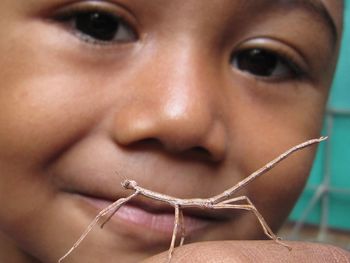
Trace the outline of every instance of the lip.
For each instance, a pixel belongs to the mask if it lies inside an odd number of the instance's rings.
[[[153,203],[138,201],[130,201],[119,208],[119,209],[107,224],[122,224],[131,226],[133,228],[140,227],[144,230],[147,230],[168,236],[173,232],[175,216],[174,208],[160,205],[158,206]],[[190,235],[204,229],[213,223],[213,219],[192,215],[188,214],[184,211],[184,226],[186,235]],[[80,196],[98,211],[103,209],[113,203],[113,201],[84,195]]]

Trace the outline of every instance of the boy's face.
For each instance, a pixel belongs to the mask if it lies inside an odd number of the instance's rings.
[[[0,168],[0,240],[10,239],[16,247],[13,251],[26,262],[36,259],[41,262],[55,262],[72,245],[99,210],[119,198],[130,194],[121,188],[120,183],[125,178],[136,180],[142,187],[181,198],[210,197],[232,186],[291,146],[319,135],[325,105],[336,62],[341,26],[342,2],[333,0],[243,1],[222,0],[152,1],[120,0],[98,1],[38,0],[6,0],[0,2],[0,80]],[[96,228],[70,257],[68,262],[134,262],[168,248],[172,229],[173,209],[146,199],[138,199],[122,209],[103,229]],[[238,195],[248,195],[275,231],[287,216],[303,186],[310,170],[315,150],[311,148],[299,153],[243,189]],[[185,216],[188,240],[252,239],[264,237],[256,218],[247,211],[186,211]]]

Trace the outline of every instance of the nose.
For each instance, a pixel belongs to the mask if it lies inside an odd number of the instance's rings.
[[[221,112],[220,100],[222,96],[219,91],[217,75],[214,69],[205,65],[209,62],[202,55],[190,48],[185,48],[175,54],[173,50],[152,56],[152,60],[140,67],[136,76],[128,85],[131,89],[125,92],[123,103],[119,104],[118,109],[115,115],[113,132],[116,142],[123,146],[135,145],[147,142],[161,145],[165,150],[174,154],[190,154],[204,155],[214,161],[222,160],[226,152],[226,131]]]

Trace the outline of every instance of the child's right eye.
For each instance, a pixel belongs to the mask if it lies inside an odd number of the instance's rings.
[[[271,51],[261,48],[254,48],[241,51],[236,54],[231,58],[231,62],[234,67],[242,71],[260,78],[280,79],[283,78],[298,77],[302,76],[303,72],[292,59],[286,57],[275,52]]]
[[[137,39],[136,33],[132,29],[121,17],[113,13],[107,11],[103,11],[96,9],[76,10],[72,10],[60,12],[55,18],[55,20],[65,24],[73,33],[83,40],[95,44],[109,44],[117,42],[130,42]]]

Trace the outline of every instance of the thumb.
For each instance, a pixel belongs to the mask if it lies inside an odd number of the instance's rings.
[[[344,262],[350,263],[350,253],[340,248],[334,246],[322,244],[306,242],[294,242],[288,241],[284,242],[292,248],[290,251],[286,248],[272,241],[214,241],[212,242],[203,242],[186,245],[175,249],[171,262],[174,263],[178,262],[193,263],[204,263],[231,262],[240,263],[261,262],[272,263],[289,262],[328,263],[335,262],[339,263]],[[166,262],[168,253],[164,252],[142,262],[147,263]]]

